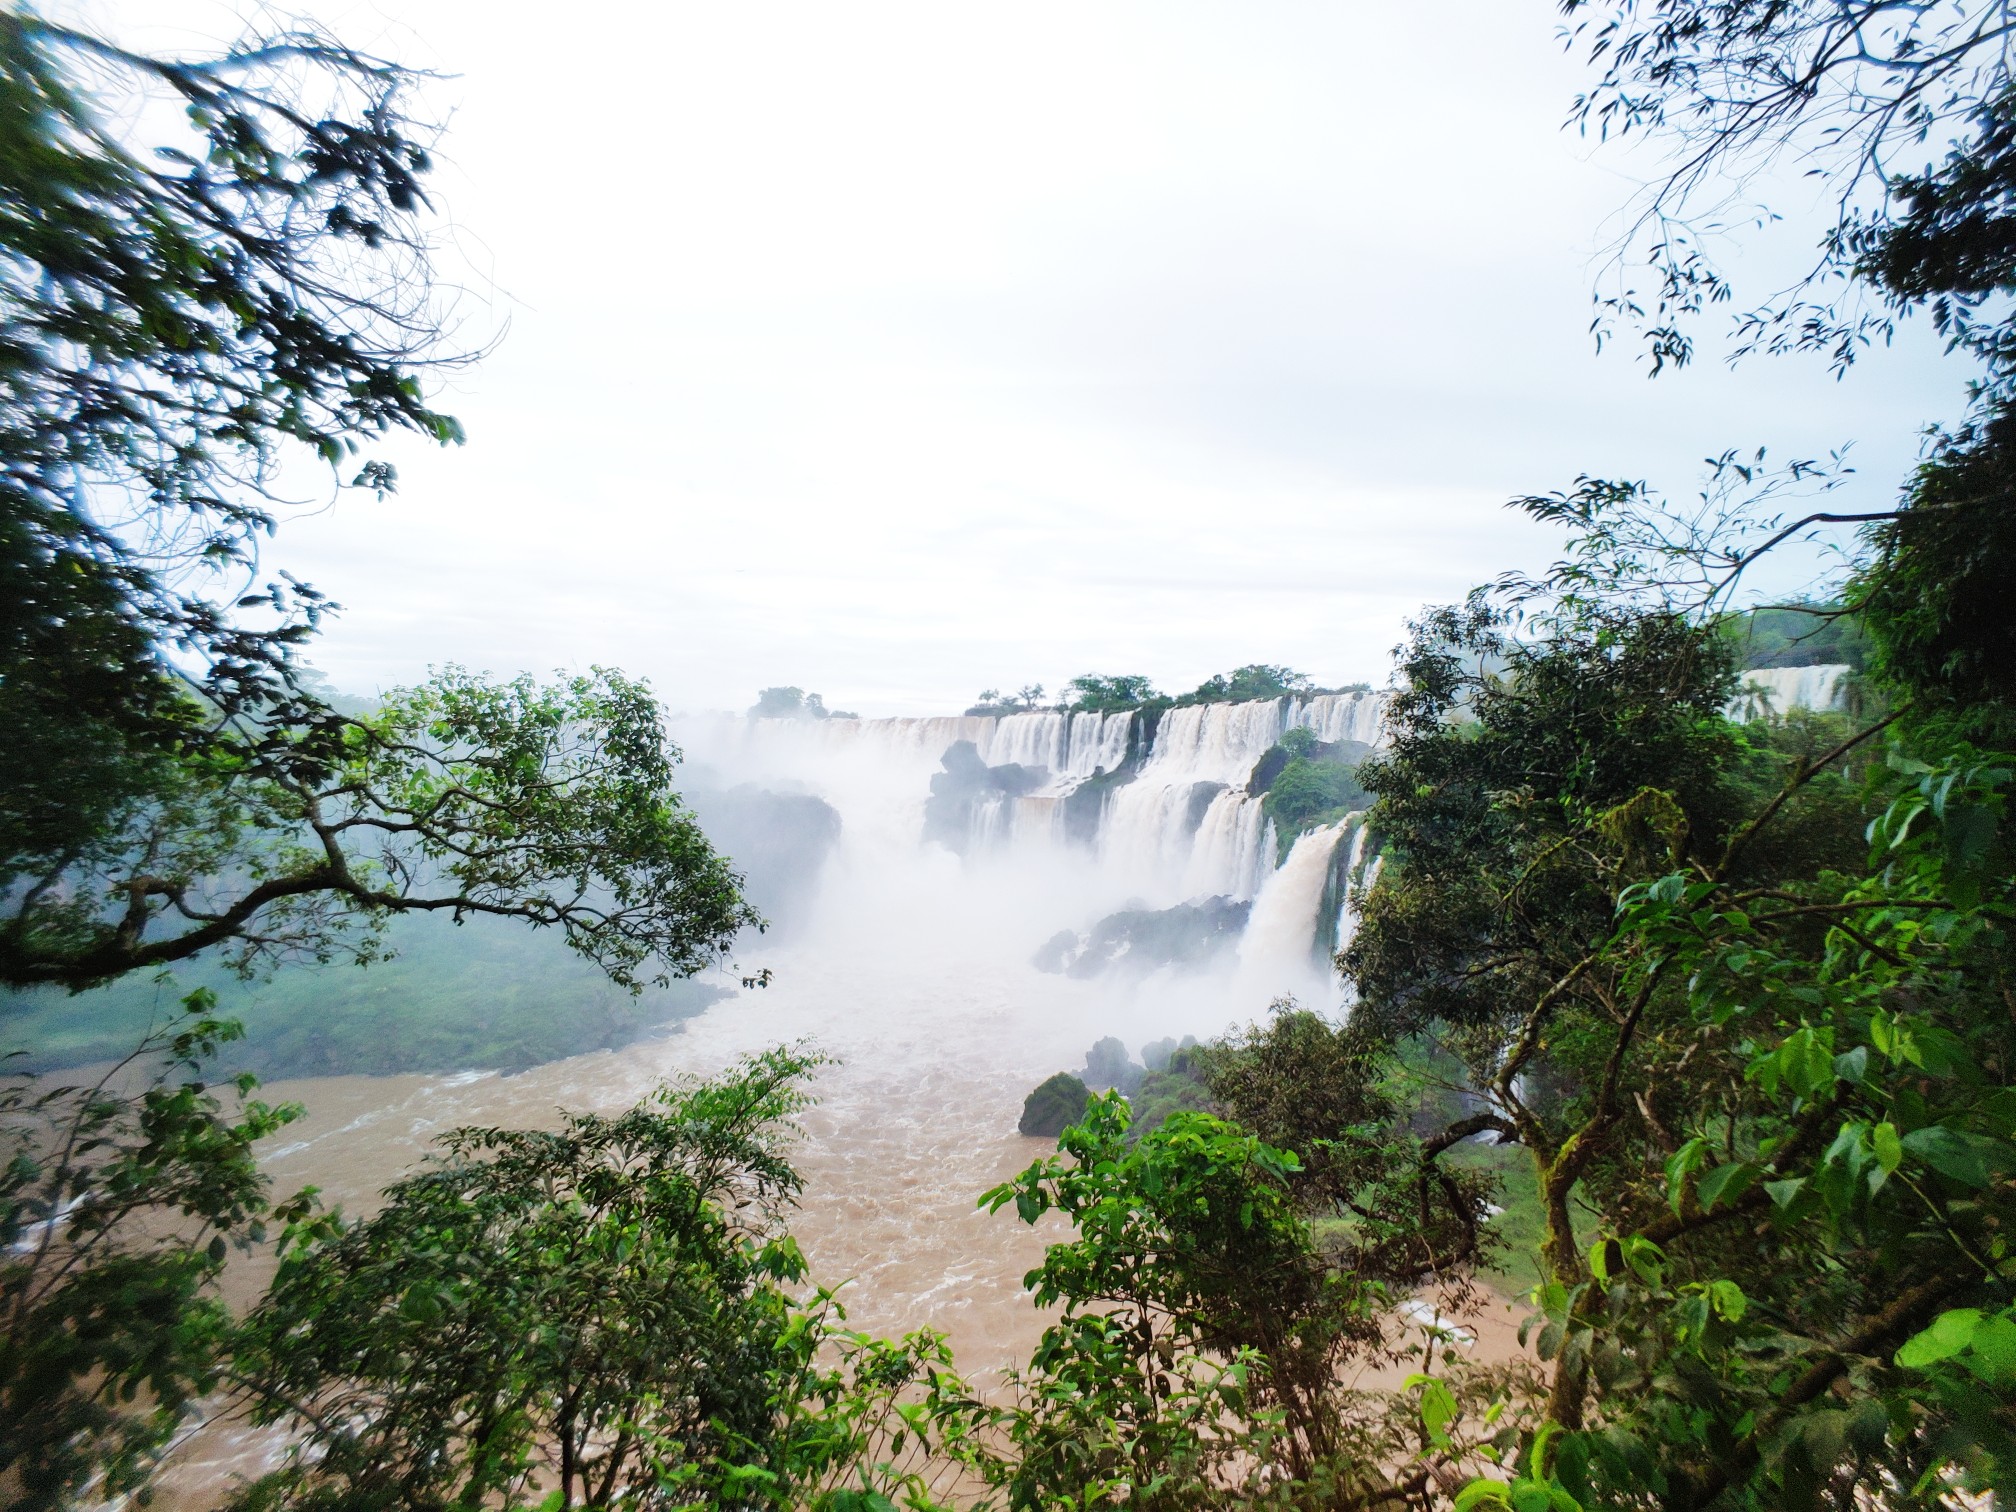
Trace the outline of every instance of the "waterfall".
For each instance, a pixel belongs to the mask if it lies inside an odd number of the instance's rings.
[[[1245,783],[1259,758],[1279,740],[1286,727],[1282,699],[1238,703],[1205,704],[1165,711],[1156,731],[1152,753],[1143,773],[1187,781],[1212,780],[1233,784]]]
[[[1828,711],[1840,709],[1845,705],[1846,681],[1851,668],[1840,663],[1808,666],[1759,669],[1743,673],[1741,690],[1729,705],[1730,717],[1745,720],[1780,718],[1793,709]]]
[[[781,720],[707,716],[675,720],[673,733],[697,763],[718,767],[717,781],[755,783],[817,793],[840,810],[844,836],[841,873],[871,883],[922,849],[934,856],[941,887],[1040,888],[1056,918],[1043,929],[1084,928],[1106,913],[1218,897],[1253,904],[1240,959],[1302,968],[1347,920],[1331,916],[1330,869],[1344,864],[1355,876],[1362,862],[1363,831],[1353,820],[1298,837],[1284,861],[1262,799],[1246,791],[1255,767],[1289,729],[1306,728],[1324,743],[1379,744],[1386,697],[1376,693],[1338,693],[1165,709],[1147,740],[1139,712],[1048,712],[940,718]],[[948,778],[947,752],[966,741],[990,771],[975,783],[971,756],[949,788],[950,832],[941,806],[936,834],[964,860],[922,841],[934,778]],[[1347,827],[1352,831],[1348,859],[1336,852]]]
[[[1099,831],[1100,858],[1133,878],[1136,886],[1171,901],[1183,896],[1210,895],[1253,898],[1272,861],[1261,802],[1243,791],[1256,765],[1285,729],[1282,699],[1170,709],[1161,716],[1149,755],[1134,780],[1108,796]],[[1195,812],[1200,785],[1222,786],[1200,817]]]
[[[1360,874],[1369,831],[1361,818],[1354,824],[1339,894],[1339,909],[1332,935],[1335,953],[1341,953],[1350,943],[1355,933],[1358,920],[1355,905],[1358,897],[1368,890],[1376,878],[1378,858],[1374,859],[1368,874],[1361,881]]]
[[[1286,721],[1287,726],[1309,728],[1325,743],[1348,741],[1375,747],[1382,742],[1387,695],[1369,692],[1315,695],[1306,699],[1291,699]]]
[[[1058,713],[1027,713],[1002,717],[995,721],[985,741],[976,743],[984,760],[992,766],[1011,763],[1041,768],[1054,772],[1064,766],[1069,739],[1068,727],[1070,716]]]
[[[1254,901],[1251,917],[1238,946],[1242,970],[1299,968],[1303,974],[1314,976],[1318,915],[1334,853],[1350,820],[1310,831],[1298,837],[1281,867],[1266,879]]]
[[[1182,879],[1185,895],[1223,895],[1244,901],[1255,897],[1272,864],[1275,842],[1261,802],[1236,789],[1229,789],[1212,799],[1192,843]]]

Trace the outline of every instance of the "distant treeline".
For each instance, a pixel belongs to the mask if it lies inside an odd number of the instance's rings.
[[[965,712],[970,716],[995,716],[1043,710],[1055,712],[1116,712],[1141,709],[1154,710],[1223,702],[1244,702],[1288,696],[1306,697],[1329,693],[1369,692],[1370,684],[1360,683],[1334,687],[1318,687],[1310,676],[1278,664],[1251,664],[1209,678],[1188,693],[1173,696],[1158,691],[1148,675],[1087,673],[1069,680],[1054,703],[1043,704],[1044,686],[1035,683],[1006,698],[997,690],[985,689]]]

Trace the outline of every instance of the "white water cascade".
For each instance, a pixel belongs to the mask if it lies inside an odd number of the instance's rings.
[[[1256,897],[1249,923],[1238,947],[1241,977],[1281,973],[1285,967],[1300,966],[1305,992],[1326,976],[1317,961],[1319,909],[1330,882],[1333,860],[1350,820],[1314,829],[1298,837],[1281,867],[1269,876]]]
[[[1102,858],[1133,876],[1141,890],[1170,897],[1206,895],[1254,899],[1274,867],[1277,845],[1259,799],[1245,791],[1257,763],[1292,728],[1308,728],[1323,742],[1353,741],[1370,747],[1380,743],[1385,700],[1379,694],[1355,693],[1175,708],[1164,713],[1156,729],[1151,750],[1136,779],[1108,794],[1099,829]]]
[[[1164,711],[1144,743],[1139,713],[1050,712],[953,718],[801,721],[712,717],[681,721],[674,732],[694,761],[717,768],[717,777],[816,793],[841,811],[845,840],[835,863],[857,888],[932,850],[940,888],[1021,890],[1002,916],[1028,949],[1059,929],[1083,929],[1104,914],[1218,897],[1252,905],[1238,953],[1242,978],[1275,969],[1278,991],[1303,986],[1309,963],[1334,934],[1325,903],[1332,859],[1345,830],[1336,825],[1301,837],[1284,854],[1261,798],[1248,789],[1258,764],[1290,729],[1308,729],[1320,742],[1374,747],[1382,740],[1383,694],[1355,692],[1181,707]],[[954,765],[947,755],[963,741],[989,770],[1014,780],[963,800],[963,862],[923,843],[926,800]],[[1363,849],[1363,830],[1354,823],[1352,845]]]
[[[1740,692],[1730,705],[1730,716],[1746,720],[1781,718],[1795,708],[1822,712],[1840,709],[1845,705],[1849,667],[1838,663],[1808,666],[1759,669],[1744,673]]]

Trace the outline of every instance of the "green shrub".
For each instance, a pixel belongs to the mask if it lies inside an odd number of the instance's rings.
[[[1082,1116],[1090,1100],[1091,1093],[1083,1081],[1069,1072],[1059,1072],[1044,1081],[1027,1097],[1017,1130],[1023,1135],[1054,1138]]]

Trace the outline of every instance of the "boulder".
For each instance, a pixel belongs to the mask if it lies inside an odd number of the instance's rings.
[[[1055,1138],[1068,1126],[1082,1117],[1092,1095],[1083,1081],[1067,1072],[1059,1072],[1044,1081],[1027,1096],[1017,1131],[1026,1136]]]
[[[1202,967],[1235,945],[1250,913],[1251,903],[1222,896],[1199,899],[1158,910],[1132,906],[1101,919],[1083,937],[1067,931],[1046,941],[1032,960],[1039,969],[1085,979],[1118,970],[1145,973],[1163,966]]]
[[[1137,1089],[1146,1070],[1132,1061],[1124,1043],[1115,1037],[1106,1037],[1098,1041],[1087,1054],[1083,1079],[1085,1085],[1094,1090],[1116,1089],[1126,1095]]]

